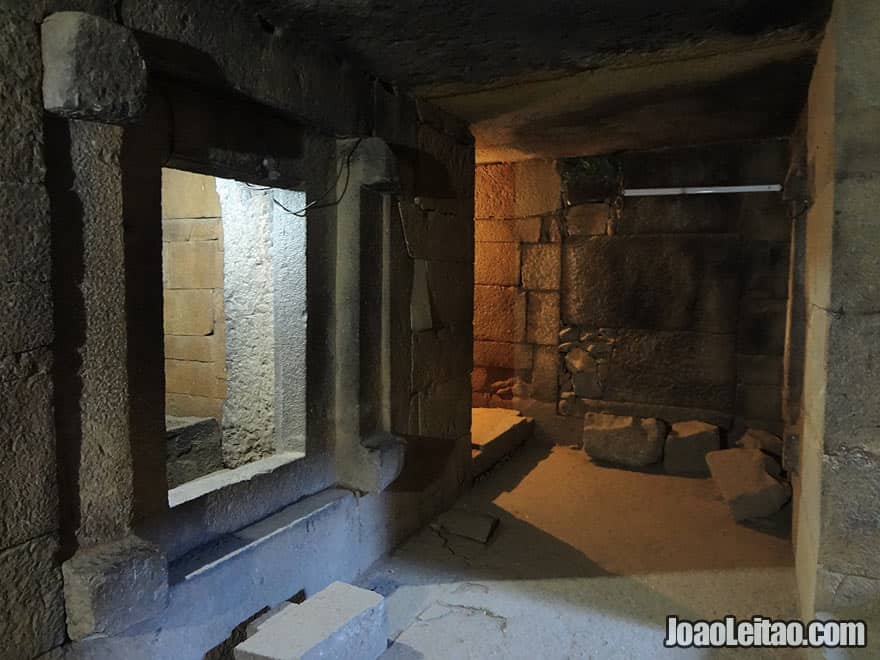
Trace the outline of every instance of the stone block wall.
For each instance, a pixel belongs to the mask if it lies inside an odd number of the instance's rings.
[[[25,17],[10,13],[0,9],[0,57],[5,64],[0,71],[0,142],[5,156],[0,166],[0,281],[3,302],[0,306],[0,428],[0,614],[0,659],[9,660],[36,656],[65,641],[65,625],[61,569],[55,558],[59,550],[59,537],[56,435],[53,403],[54,389],[52,377],[54,354],[52,225],[47,187],[51,181],[43,160],[44,132],[40,83],[42,74],[38,25]],[[54,273],[59,282],[70,278],[70,273]]]
[[[526,399],[555,402],[557,395],[557,350],[559,327],[561,268],[561,237],[557,217],[560,206],[561,181],[554,161],[528,161],[477,166],[475,181],[474,332],[472,387],[474,406],[511,405],[513,400]]]
[[[788,290],[790,217],[781,193],[653,197],[622,197],[623,188],[783,183],[787,169],[787,140],[774,140],[756,143],[632,153],[614,157],[485,165],[477,168],[473,404],[531,408],[534,401],[552,402],[562,415],[580,417],[587,411],[656,416],[673,421],[695,418],[730,427],[735,417],[747,424],[782,433],[782,388]]]
[[[135,532],[153,538],[168,561],[340,481],[333,462],[336,449],[363,439],[334,436],[335,415],[321,396],[315,396],[309,419],[327,423],[308,437],[317,450],[303,459],[169,511],[159,446],[162,438],[162,314],[159,167],[170,131],[147,132],[144,121],[123,127],[112,125],[93,106],[76,121],[43,116],[40,23],[49,11],[84,10],[106,17],[117,31],[130,29],[159,49],[171,44],[171,55],[151,60],[150,72],[202,90],[228,80],[228,91],[302,121],[310,135],[298,157],[310,197],[320,198],[337,176],[339,163],[321,135],[377,137],[417,162],[400,203],[419,207],[399,261],[424,274],[430,301],[429,321],[422,315],[399,346],[408,377],[399,379],[402,405],[393,429],[427,448],[407,458],[415,470],[407,487],[366,498],[357,519],[370,534],[348,526],[341,537],[309,536],[309,548],[329,578],[353,576],[352,553],[328,554],[321,550],[358,545],[357,566],[362,569],[453,501],[469,478],[469,386],[472,300],[474,147],[463,123],[388,86],[290,32],[268,34],[256,14],[237,5],[211,6],[197,0],[163,0],[147,7],[134,3],[112,10],[111,3],[94,0],[26,3],[13,0],[0,8],[0,54],[8,65],[0,74],[0,140],[8,157],[0,166],[0,227],[9,239],[0,246],[0,287],[5,291],[0,337],[0,612],[0,660],[42,657],[200,657],[228,633],[236,611],[251,615],[229,589],[229,578],[202,580],[198,603],[212,602],[209,626],[194,622],[195,600],[139,626],[141,633],[71,641],[65,628],[65,606],[87,612],[88,603],[65,601],[61,565],[76,559],[83,566],[107,544],[118,547]],[[168,285],[178,306],[164,309],[168,321],[198,318],[205,324],[167,332],[165,344],[183,364],[220,363],[205,345],[210,330],[204,291],[218,292],[204,251],[183,272],[171,270]],[[338,223],[333,210],[322,209],[308,231],[326,251],[310,263],[310,298],[336,301],[334,244]],[[179,230],[171,250],[193,254],[221,241],[205,220],[219,214],[186,208],[165,219]],[[309,359],[334,356],[335,315],[313,316]],[[241,156],[270,182],[263,150],[249,154],[225,149],[199,154],[211,165]],[[126,622],[141,621],[156,609],[114,600],[112,593],[102,600]],[[411,361],[409,350],[435,340],[453,348],[461,359],[448,366],[449,354],[427,348]],[[303,554],[284,551],[267,564],[300,570]],[[117,576],[115,563],[94,564],[95,584]],[[244,589],[254,603],[268,599],[269,580]],[[213,64],[209,70],[178,61],[177,55],[194,53]],[[183,603],[192,583],[171,584],[172,602]],[[314,369],[309,382],[325,387],[335,379]],[[229,573],[246,581],[246,567],[234,560]],[[410,272],[393,282],[410,287],[415,280]],[[198,146],[214,138],[192,130]],[[128,75],[103,58],[111,74]],[[161,102],[153,109],[161,116],[169,107]],[[83,42],[82,51],[106,53]],[[183,150],[193,145],[183,140],[173,146]],[[434,451],[446,439],[450,451]],[[228,616],[218,624],[217,606]]]
[[[165,344],[166,414],[183,417],[212,417],[220,421],[226,394],[223,235],[220,202],[217,192],[215,178],[166,168],[162,176],[163,268]]]
[[[796,509],[795,551],[803,616],[869,619],[867,657],[878,656],[877,630],[880,623],[880,515],[877,504],[880,499],[880,445],[877,434],[880,398],[877,382],[880,347],[877,340],[880,329],[880,232],[877,217],[880,185],[880,74],[876,66],[880,36],[880,5],[866,0],[837,0],[825,34],[811,84],[807,109],[806,153],[810,207],[806,216],[805,275],[806,339],[798,477],[795,481]]]

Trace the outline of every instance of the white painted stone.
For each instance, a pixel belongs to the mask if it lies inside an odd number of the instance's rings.
[[[299,606],[286,607],[259,625],[255,634],[235,649],[235,660],[304,660],[336,658],[350,660],[375,660],[387,649],[387,621],[384,599],[380,594],[340,582],[335,582]]]

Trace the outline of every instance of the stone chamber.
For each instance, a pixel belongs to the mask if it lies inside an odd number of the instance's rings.
[[[258,658],[878,657],[880,629],[880,395],[876,386],[880,348],[880,234],[875,217],[880,193],[880,5],[870,0],[755,2],[546,2],[422,3],[415,9],[377,1],[5,0],[0,7],[0,229],[0,648],[0,660],[247,660]],[[867,621],[868,649],[664,650],[666,615],[708,619],[729,615]]]

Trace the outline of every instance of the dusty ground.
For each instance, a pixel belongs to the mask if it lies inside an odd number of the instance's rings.
[[[493,514],[502,520],[497,532],[487,546],[426,529],[369,572],[361,583],[387,595],[392,634],[396,640],[384,657],[390,660],[524,658],[653,658],[802,657],[794,652],[760,652],[663,649],[666,615],[692,619],[718,618],[727,615],[794,618],[797,612],[792,554],[784,515],[758,529],[735,524],[711,481],[625,471],[593,465],[582,452],[569,448],[529,445],[484,477],[456,506]]]

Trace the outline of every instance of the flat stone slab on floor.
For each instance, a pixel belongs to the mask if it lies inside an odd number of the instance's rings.
[[[476,513],[460,509],[453,509],[440,515],[430,526],[442,534],[451,534],[486,544],[499,524],[498,518],[487,514]]]
[[[272,616],[258,623],[254,634],[235,648],[235,660],[375,660],[387,650],[387,618],[384,598],[377,593],[341,582],[335,582],[301,604],[285,606]]]
[[[712,452],[706,455],[706,460],[712,475],[734,518],[739,521],[770,516],[780,510],[791,497],[791,488],[787,483],[781,482],[774,476],[779,474],[778,463],[758,449],[736,448]]]
[[[523,416],[516,410],[497,408],[473,408],[472,413],[471,442],[475,476],[485,473],[499,461],[522,444],[533,432],[534,420]]]

